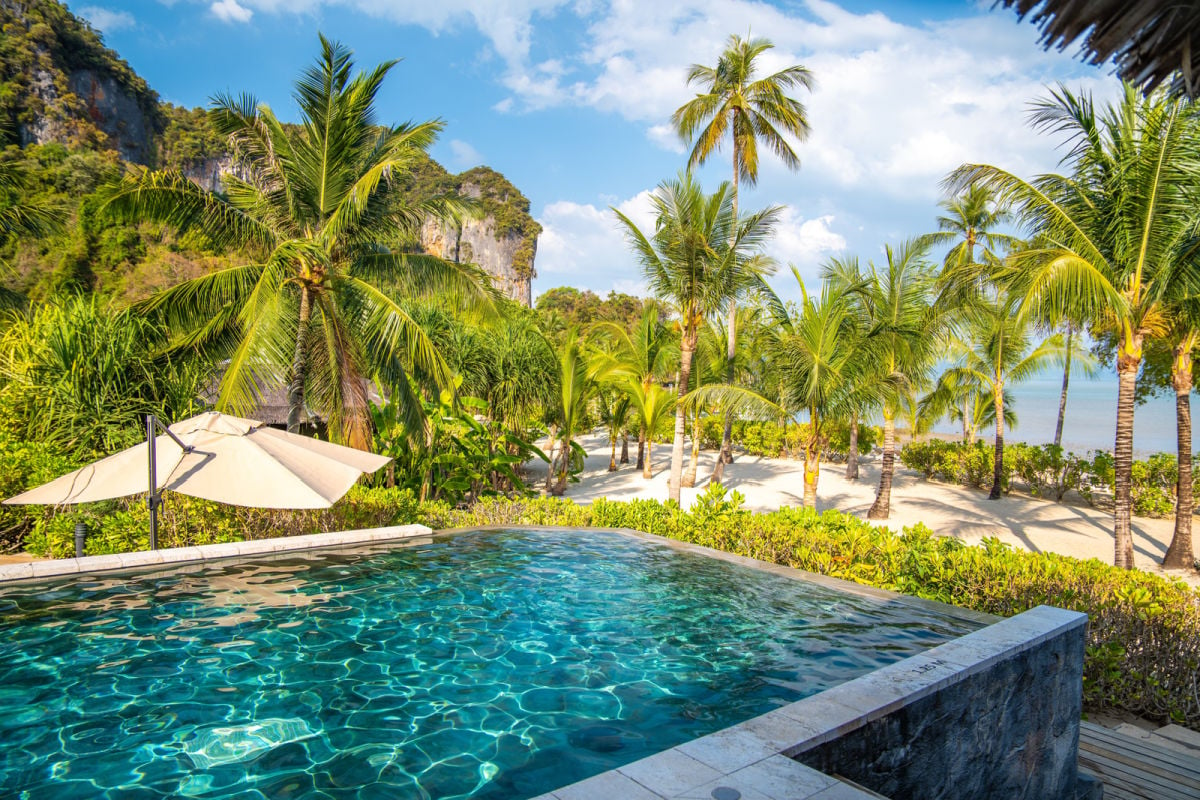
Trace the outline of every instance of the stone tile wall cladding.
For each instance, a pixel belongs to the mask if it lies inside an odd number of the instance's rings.
[[[1077,781],[1076,768],[1080,717],[1085,628],[1082,620],[1036,646],[1014,649],[980,671],[960,673],[961,679],[821,745],[793,754],[798,761],[825,773],[843,776],[886,797],[932,800],[1070,798],[1098,796],[1092,780]],[[939,649],[953,650],[955,642]]]

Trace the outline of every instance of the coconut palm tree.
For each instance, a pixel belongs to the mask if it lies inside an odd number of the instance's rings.
[[[1063,134],[1071,148],[1065,160],[1072,172],[1068,175],[1050,174],[1026,180],[992,165],[964,165],[947,179],[951,187],[978,183],[997,193],[998,200],[1009,205],[1035,236],[1034,242],[1009,256],[1014,292],[1023,294],[1022,305],[1043,318],[1090,319],[1094,326],[1117,332],[1118,403],[1114,453],[1114,564],[1133,568],[1131,472],[1135,389],[1146,338],[1165,333],[1163,302],[1181,286],[1195,286],[1200,279],[1200,260],[1196,259],[1198,208],[1187,194],[1198,162],[1198,127],[1186,104],[1157,94],[1144,98],[1129,84],[1118,102],[1098,111],[1088,96],[1077,96],[1061,87],[1035,106],[1033,121],[1036,129]]]
[[[642,267],[643,275],[656,297],[670,305],[677,316],[681,330],[677,390],[680,400],[687,392],[701,324],[705,319],[728,304],[730,297],[754,275],[760,280],[770,264],[756,255],[774,229],[780,210],[774,206],[739,220],[733,212],[730,184],[724,183],[711,195],[706,195],[689,172],[662,183],[650,198],[656,212],[656,227],[648,237],[626,215],[612,209],[625,229],[626,237]],[[677,407],[672,457],[670,497],[677,502],[680,498],[686,410],[681,402]]]
[[[619,324],[609,321],[596,323],[589,330],[589,340],[603,348],[602,352],[614,361],[611,368],[621,371],[634,379],[642,388],[643,398],[649,391],[650,386],[665,379],[674,368],[672,347],[675,343],[673,329],[662,322],[657,304],[648,304],[633,330],[629,331]],[[642,423],[639,427],[637,469],[644,470],[647,428]]]
[[[852,341],[856,334],[854,313],[849,297],[836,280],[825,279],[819,296],[810,295],[796,271],[802,297],[799,308],[781,327],[784,331],[776,347],[776,358],[783,377],[785,407],[807,409],[809,417],[809,434],[805,442],[804,477],[804,504],[815,508],[821,452],[823,448],[822,423],[844,409],[852,394],[855,353]]]
[[[804,105],[786,93],[797,88],[812,90],[814,82],[811,72],[799,64],[757,79],[756,59],[775,45],[766,38],[743,38],[732,34],[715,67],[694,64],[688,72],[687,85],[697,84],[701,91],[673,113],[672,122],[682,140],[691,147],[688,169],[702,164],[722,146],[728,132],[732,147],[732,201],[734,218],[738,213],[738,190],[741,185],[756,186],[758,175],[758,149],[760,140],[793,171],[800,169],[800,161],[786,136],[802,141],[810,134]],[[733,384],[737,336],[736,298],[730,298],[728,309],[728,383]],[[726,412],[720,457],[722,463],[732,463],[732,416]]]
[[[353,76],[352,52],[321,36],[321,57],[295,82],[300,124],[285,127],[270,108],[248,95],[216,97],[210,116],[215,129],[227,138],[240,177],[224,175],[224,195],[204,191],[177,172],[132,172],[111,190],[105,208],[123,218],[159,220],[211,244],[247,254],[247,263],[184,282],[149,299],[142,310],[163,316],[181,346],[203,346],[229,359],[216,402],[218,408],[245,413],[263,390],[287,383],[289,431],[298,429],[306,406],[313,406],[328,422],[332,437],[364,449],[371,442],[365,378],[374,379],[402,402],[403,413],[418,421],[422,410],[411,394],[410,374],[435,387],[451,388],[450,371],[423,331],[393,296],[448,295],[486,308],[496,297],[484,272],[475,267],[408,252],[424,217],[462,212],[465,207],[446,199],[410,204],[395,179],[417,166],[443,126],[441,120],[392,126],[377,123],[375,98],[394,61]]]
[[[1172,540],[1164,557],[1163,567],[1175,569],[1194,569],[1196,563],[1192,540],[1192,517],[1194,512],[1190,396],[1193,386],[1193,360],[1195,351],[1200,344],[1200,298],[1194,296],[1171,303],[1168,312],[1170,323],[1165,340],[1171,351],[1171,382],[1176,398],[1177,444],[1177,476],[1175,522]]]
[[[1065,357],[1065,345],[1061,336],[1056,334],[1034,346],[1032,323],[1029,317],[1020,315],[1019,303],[1013,298],[1002,294],[997,298],[976,304],[965,338],[954,340],[950,351],[956,365],[943,374],[944,379],[973,385],[992,402],[995,426],[993,483],[989,495],[989,499],[999,499],[1003,492],[1003,472],[1006,387],[1034,376],[1050,365],[1061,364]]]
[[[868,516],[873,519],[886,519],[890,514],[890,495],[895,469],[895,420],[902,412],[910,396],[925,385],[934,359],[942,327],[941,313],[934,305],[936,278],[933,267],[926,257],[928,243],[913,239],[896,247],[885,245],[886,264],[879,268],[869,261],[867,271],[857,275],[848,270],[844,279],[853,285],[862,307],[867,328],[861,340],[864,348],[871,353],[872,366],[860,389],[881,410],[883,418],[883,447],[879,489]]]
[[[657,383],[646,385],[632,379],[626,379],[626,388],[638,416],[638,422],[640,430],[639,439],[645,443],[644,456],[639,449],[639,466],[642,470],[643,478],[648,479],[652,478],[652,450],[654,435],[675,410],[676,399],[669,390]]]

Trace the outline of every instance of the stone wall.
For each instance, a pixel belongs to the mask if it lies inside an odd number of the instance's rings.
[[[965,666],[937,690],[912,699],[835,738],[791,755],[802,763],[826,773],[840,775],[887,797],[950,800],[961,798],[1008,800],[1067,799],[1085,795],[1090,788],[1076,782],[1086,616],[1042,607],[1026,614],[1046,616],[1059,615],[1063,622],[1055,632],[1034,637],[993,657],[978,659],[977,633],[929,651],[930,669],[942,664]],[[993,626],[980,634],[994,636],[1007,626],[1019,637],[1021,616]]]

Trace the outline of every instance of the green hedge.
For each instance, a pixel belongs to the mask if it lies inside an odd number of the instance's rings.
[[[1194,683],[1200,664],[1200,593],[1181,582],[1138,571],[1126,571],[1095,561],[1013,550],[993,538],[976,547],[936,535],[922,524],[896,533],[841,513],[789,507],[773,513],[752,513],[742,507],[742,496],[714,484],[687,513],[673,503],[650,500],[612,501],[601,499],[586,507],[563,498],[483,499],[469,509],[454,509],[445,504],[417,503],[410,491],[356,488],[330,510],[303,512],[239,509],[169,494],[163,515],[163,546],[172,546],[417,522],[437,528],[491,525],[510,526],[533,525],[624,527],[716,548],[750,557],[1006,617],[1044,603],[1084,612],[1090,615],[1084,685],[1085,707],[1097,711],[1122,711],[1200,729],[1200,696]],[[98,528],[87,549],[93,554],[146,547],[144,506],[133,501],[41,519],[28,543],[38,554],[70,555],[73,524],[83,514]]]

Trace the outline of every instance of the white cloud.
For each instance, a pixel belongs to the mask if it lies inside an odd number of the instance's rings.
[[[250,21],[254,12],[250,9],[239,4],[238,0],[218,0],[210,5],[210,11],[218,18],[225,22],[232,23],[246,23]]]
[[[832,229],[835,219],[834,215],[825,215],[804,221],[792,207],[785,207],[782,212],[776,234],[768,249],[781,265],[794,264],[807,276],[815,274],[817,266],[826,258],[844,251],[847,245],[846,237]]]
[[[482,155],[471,145],[464,141],[455,139],[448,143],[450,148],[454,165],[459,169],[465,169],[482,164],[484,160]]]
[[[540,277],[546,286],[568,285],[591,289],[602,294],[614,289],[629,293],[641,286],[640,272],[625,240],[623,228],[609,207],[563,200],[548,204],[538,220],[544,230],[539,238],[536,265]],[[652,230],[654,215],[650,201],[650,189],[614,205],[642,230]]]
[[[86,6],[78,9],[77,13],[88,21],[94,28],[105,33],[111,33],[126,28],[135,27],[136,19],[128,12],[118,11],[96,6]]]

